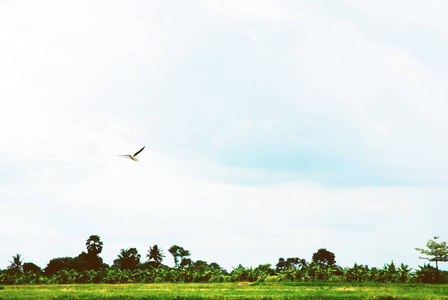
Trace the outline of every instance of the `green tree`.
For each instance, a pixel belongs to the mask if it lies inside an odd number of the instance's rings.
[[[103,243],[98,235],[91,235],[87,241],[86,244],[88,254],[97,255],[100,253],[101,253],[103,247]]]
[[[41,268],[35,264],[31,262],[25,262],[27,263],[23,263],[23,270],[24,272],[28,272],[32,273],[39,274],[42,272]]]
[[[82,260],[84,260],[87,264],[87,269],[96,270],[100,269],[103,264],[103,261],[101,257],[99,257],[99,253],[101,253],[103,248],[103,243],[98,235],[91,235],[87,241],[86,240],[87,254],[83,251],[78,257]]]
[[[46,267],[44,271],[46,275],[51,275],[61,270],[67,270],[73,268],[74,265],[73,260],[75,260],[71,257],[63,257],[59,258],[55,258],[50,260]]]
[[[46,275],[50,275],[62,270],[69,270],[82,271],[92,269],[89,259],[93,257],[92,255],[88,255],[86,252],[82,252],[81,254],[76,257],[69,257],[55,258],[50,261],[45,269]]]
[[[117,259],[115,260],[114,261],[114,265],[118,268],[122,270],[134,270],[140,262],[140,258],[141,256],[138,252],[136,248],[132,248],[128,249],[121,249]]]
[[[256,272],[260,275],[265,276],[271,276],[275,275],[275,270],[271,268],[271,264],[267,263],[269,264],[261,264],[256,268],[253,270]]]
[[[279,260],[277,264],[276,265],[276,271],[278,272],[282,270],[293,269],[298,269],[300,266],[303,267],[307,265],[307,263],[305,259],[302,259],[295,257],[291,258],[287,258],[286,260],[283,258],[279,258]]]
[[[159,267],[160,266],[162,261],[165,256],[163,253],[162,249],[157,246],[159,245],[155,245],[149,249],[148,252],[147,256],[149,261],[151,259],[155,261],[157,267]]]
[[[185,257],[190,256],[190,252],[182,247],[176,245],[172,245],[168,250],[170,253],[171,254],[173,255],[176,268],[177,267],[179,267],[179,256],[182,260],[183,262],[184,258]],[[184,265],[185,265],[187,261],[185,261]]]
[[[324,265],[331,266],[335,265],[336,261],[335,262],[335,257],[334,253],[331,252],[326,250],[325,248],[322,248],[317,251],[317,252],[313,254],[312,259],[312,261],[320,265]]]
[[[436,264],[436,269],[439,270],[438,267],[438,262],[447,262],[448,260],[448,249],[447,244],[448,243],[444,242],[439,243],[435,241],[440,237],[436,236],[433,240],[429,240],[426,245],[428,249],[428,250],[420,248],[415,248],[415,250],[420,251],[422,255],[423,254],[427,255],[427,257],[419,257],[420,259],[424,259],[435,262]]]
[[[90,253],[90,254],[83,251],[83,252],[73,259],[73,266],[72,268],[79,271],[86,270],[98,270],[103,266],[103,262],[102,258],[97,255]]]
[[[8,266],[8,269],[16,271],[21,272],[23,267],[22,264],[21,255],[19,254],[14,255],[16,256],[12,256],[13,260],[8,262],[12,263]]]
[[[189,258],[182,258],[180,264],[178,265],[182,268],[190,267],[193,266],[193,261]]]

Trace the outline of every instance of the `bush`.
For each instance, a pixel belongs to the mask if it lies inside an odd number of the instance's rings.
[[[280,277],[278,276],[268,276],[265,278],[265,282],[278,282],[280,279]]]
[[[239,282],[246,281],[253,282],[257,280],[260,275],[259,272],[258,272],[251,267],[249,268],[245,268],[241,265],[240,265],[232,271],[230,275],[232,281],[235,282]]]
[[[419,265],[420,269],[416,273],[418,282],[427,283],[444,283],[448,282],[448,277],[446,273],[442,272],[428,264],[425,264],[423,267]]]

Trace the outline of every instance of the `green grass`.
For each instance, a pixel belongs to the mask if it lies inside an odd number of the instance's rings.
[[[206,283],[198,284],[190,283],[186,284],[178,283],[144,284],[79,284],[57,285],[5,285],[4,289],[0,289],[0,299],[448,299],[448,284],[441,285],[421,284],[390,284],[362,283],[358,284],[322,282],[302,283],[282,283]]]

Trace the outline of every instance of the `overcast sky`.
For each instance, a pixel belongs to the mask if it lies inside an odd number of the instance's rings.
[[[247,267],[267,263],[275,264],[280,257],[299,257],[309,260],[320,247],[336,253],[336,263],[344,267],[357,263],[380,267],[392,261],[414,267],[423,264],[415,247],[423,247],[434,235],[448,241],[448,55],[448,1],[268,1],[216,0],[190,1],[0,1],[0,268],[6,268],[15,253],[44,268],[51,258],[79,255],[90,235],[99,235],[104,243],[102,258],[111,265],[121,248],[136,247],[144,260],[150,246],[156,244],[166,252],[165,264],[173,265],[173,259],[166,249],[175,244],[189,249],[192,259],[218,263],[230,271],[240,263]],[[137,163],[116,155],[134,153],[145,145]]]

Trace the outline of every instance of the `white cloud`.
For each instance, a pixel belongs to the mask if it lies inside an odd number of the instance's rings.
[[[111,264],[121,248],[137,247],[143,256],[150,245],[157,244],[165,249],[176,243],[192,251],[193,258],[219,262],[229,269],[239,264],[275,263],[279,257],[299,256],[308,259],[321,246],[335,252],[338,263],[345,266],[354,262],[380,266],[390,260],[418,265],[416,247],[423,246],[432,235],[447,235],[443,225],[447,189],[434,186],[445,186],[447,165],[446,115],[448,111],[444,73],[426,63],[421,54],[398,43],[387,43],[366,31],[358,19],[342,19],[336,11],[324,11],[292,2],[254,1],[215,1],[180,3],[176,11],[162,2],[120,4],[116,2],[52,2],[0,4],[0,35],[5,44],[0,49],[0,98],[4,99],[0,113],[1,130],[0,165],[0,241],[0,269],[16,252],[44,267],[50,258],[80,254],[89,235],[98,233],[104,241],[103,259]],[[415,180],[416,185],[384,187],[367,179],[364,188],[355,180],[362,175]],[[132,153],[145,145],[138,164],[115,155]],[[322,166],[313,168],[286,168],[292,163]],[[338,176],[348,178],[341,187],[334,183]],[[285,162],[273,171],[263,165]],[[407,22],[420,25],[408,11]],[[322,184],[330,176],[331,189]],[[428,14],[435,8],[426,6]]]
[[[223,2],[214,0],[212,1],[203,1],[204,6],[217,17],[221,18],[225,21],[245,20],[267,22],[272,22],[276,23],[280,22],[291,21],[297,16],[295,11],[293,12],[284,7],[277,2],[268,0],[269,1],[255,1],[251,0],[247,1],[240,1],[234,0]]]
[[[7,204],[8,217],[1,220],[17,226],[18,232],[3,231],[0,238],[11,247],[1,249],[1,257],[9,257],[11,251],[23,253],[26,260],[32,260],[43,266],[53,257],[75,255],[83,250],[84,241],[91,234],[99,234],[105,242],[103,257],[107,263],[112,263],[121,248],[137,247],[140,253],[144,254],[150,245],[157,244],[165,250],[174,244],[179,244],[190,250],[194,258],[217,262],[230,269],[240,263],[253,266],[266,262],[275,263],[280,256],[297,256],[309,259],[318,248],[323,247],[335,252],[339,263],[347,266],[355,262],[380,265],[388,260],[407,263],[414,266],[419,262],[412,248],[442,227],[443,219],[434,215],[433,205],[437,205],[440,212],[445,210],[444,198],[448,195],[447,189],[438,190],[407,188],[367,188],[349,189],[327,188],[315,184],[298,182],[263,186],[239,186],[206,179],[197,176],[182,162],[150,150],[142,153],[139,164],[119,157],[102,160],[100,166],[91,166],[101,175],[75,184],[67,184],[57,189],[52,188],[54,181],[40,182],[29,191],[30,198],[22,204]],[[32,245],[38,240],[58,240],[64,241],[65,247],[50,249],[46,246]],[[21,186],[15,186],[7,195],[4,188],[1,197],[21,201],[18,193]],[[423,197],[429,198],[425,204],[419,200]],[[167,254],[166,262],[171,264],[171,257]]]
[[[325,120],[333,124],[360,144],[368,160],[373,160],[384,167],[407,172],[414,170],[427,178],[427,172],[437,166],[447,168],[445,156],[448,143],[443,133],[447,126],[445,121],[448,111],[448,105],[446,101],[446,90],[443,83],[444,74],[430,68],[406,49],[392,45],[379,43],[359,31],[355,24],[332,18],[310,19],[308,38],[297,50],[297,56],[300,61],[297,65],[305,75],[297,82],[303,95],[309,97],[304,101],[292,101],[303,119],[308,119],[313,123],[319,120]],[[378,124],[387,124],[387,135],[371,135],[371,128],[378,128]],[[433,179],[440,184],[446,181],[446,177],[440,173],[435,173]],[[320,119],[315,119],[315,111],[319,108]]]
[[[252,41],[257,42],[260,40],[259,36],[251,29],[249,28],[247,28],[243,30],[243,34],[252,40]]]

